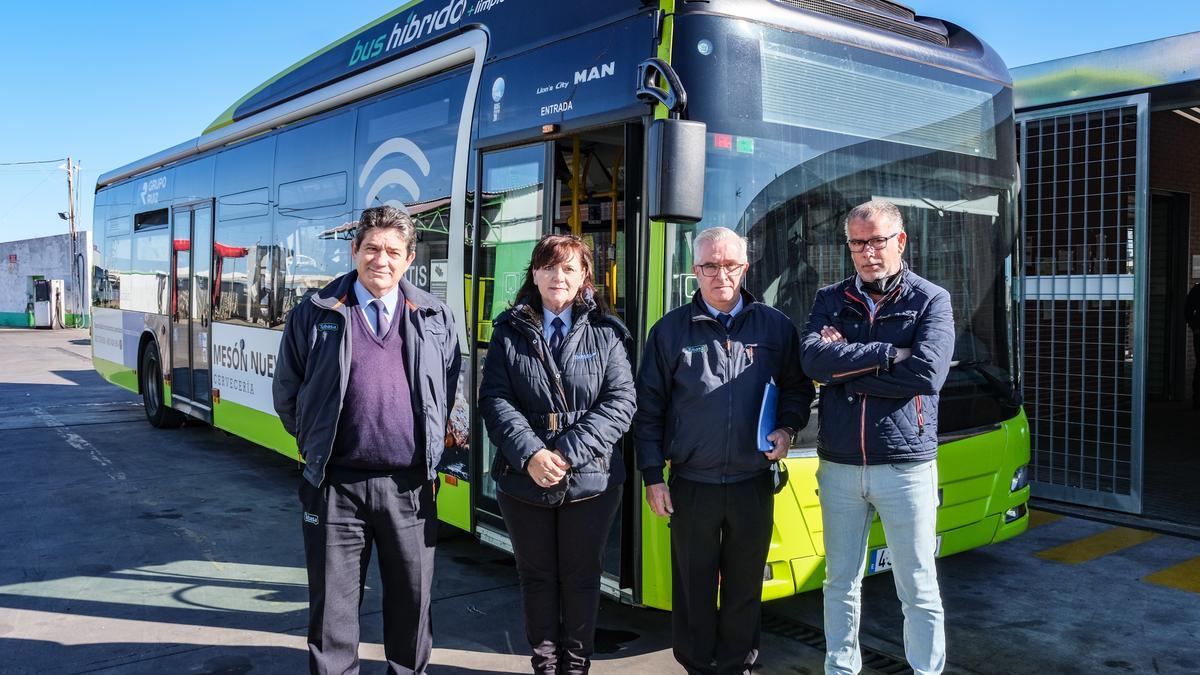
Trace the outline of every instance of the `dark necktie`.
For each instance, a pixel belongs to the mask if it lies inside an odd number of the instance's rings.
[[[563,329],[564,323],[561,318],[555,317],[551,323],[553,330],[550,339],[549,345],[553,356],[556,361],[560,361],[564,339]]]
[[[727,330],[730,328],[732,320],[732,315],[725,313],[718,313],[717,318]]]
[[[386,336],[390,325],[387,317],[384,311],[383,301],[379,298],[372,301],[370,306],[374,309],[377,329],[376,332],[381,339]]]

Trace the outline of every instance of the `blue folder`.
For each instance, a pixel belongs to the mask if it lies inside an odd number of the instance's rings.
[[[764,388],[758,423],[758,448],[760,452],[771,452],[774,448],[774,444],[766,437],[776,429],[776,420],[778,389],[772,378]]]

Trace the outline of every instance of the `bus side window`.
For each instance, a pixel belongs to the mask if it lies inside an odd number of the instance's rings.
[[[285,131],[278,136],[275,161],[275,176],[277,183],[277,203],[273,213],[274,239],[281,260],[276,288],[277,328],[281,328],[290,310],[352,267],[349,241],[353,234],[354,213],[349,197],[356,116],[354,111],[345,111]]]

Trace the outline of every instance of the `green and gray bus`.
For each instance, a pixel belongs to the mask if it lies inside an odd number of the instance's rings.
[[[582,3],[536,0],[429,0],[412,2],[328,46],[246,94],[194,139],[102,175],[96,187],[93,365],[107,380],[141,394],[150,423],[169,428],[190,416],[292,457],[297,447],[273,413],[270,378],[287,311],[351,267],[349,240],[361,209],[383,203],[403,208],[418,222],[419,240],[409,280],[445,300],[456,313],[465,362],[441,473],[440,518],[487,543],[510,549],[488,473],[494,451],[475,412],[475,394],[494,316],[513,300],[534,242],[546,232],[575,232],[591,242],[599,290],[637,336],[635,362],[649,325],[694,293],[689,243],[698,230],[717,225],[733,228],[750,241],[749,290],[803,326],[816,289],[853,273],[841,224],[850,207],[877,196],[897,202],[907,219],[910,265],[951,292],[959,341],[941,403],[939,555],[948,555],[1012,537],[1027,528],[1029,434],[1019,397],[1019,277],[1012,92],[1006,66],[986,44],[964,29],[885,0],[628,0]],[[776,500],[776,522],[763,591],[768,600],[816,588],[823,577],[822,523],[815,482],[816,420],[797,438],[787,462],[792,480]],[[670,608],[668,524],[649,514],[635,473],[609,545],[603,588],[627,602]],[[879,525],[870,533],[870,573],[891,566]]]

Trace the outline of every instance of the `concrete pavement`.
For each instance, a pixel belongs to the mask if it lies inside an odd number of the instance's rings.
[[[0,330],[0,582],[0,673],[305,673],[304,628],[307,595],[295,492],[300,474],[291,460],[201,424],[159,431],[146,424],[138,397],[105,382],[91,369],[86,331]],[[949,673],[1200,673],[1200,541],[1035,511],[1032,530],[1011,541],[938,561],[947,615]],[[517,578],[510,556],[448,531],[439,545],[434,594],[435,649],[431,673],[527,672]],[[595,673],[681,673],[669,652],[669,614],[606,602],[602,603]],[[762,673],[820,673],[821,597],[814,593],[768,604]],[[902,655],[902,618],[889,575],[868,578],[864,585],[863,643],[890,655]],[[363,610],[364,672],[382,672],[381,613],[376,575],[372,574]],[[905,672],[883,663],[880,671]]]
[[[87,331],[0,330],[0,504],[0,540],[6,543],[0,561],[0,672],[225,673],[298,673],[306,671],[305,614],[307,595],[296,493],[300,472],[291,460],[201,424],[160,431],[146,424],[138,397],[103,381],[91,368]],[[515,567],[510,556],[449,531],[439,545],[434,590],[435,648],[432,673],[528,672]],[[669,614],[630,607],[602,602],[595,673],[680,673],[669,650]],[[822,656],[809,647],[778,636],[767,636],[764,651],[768,672],[816,672]],[[363,609],[364,672],[382,672],[380,588],[373,569]]]

